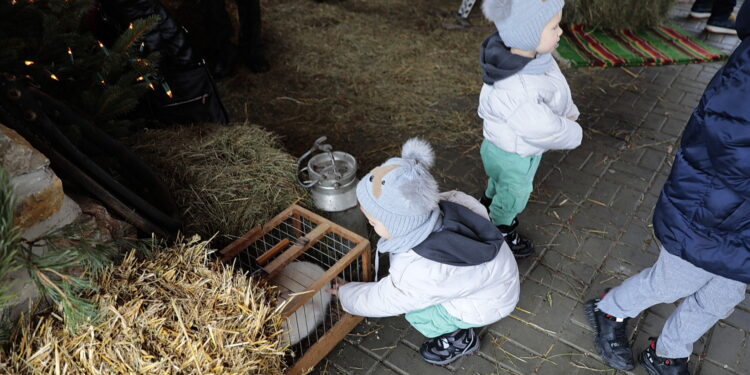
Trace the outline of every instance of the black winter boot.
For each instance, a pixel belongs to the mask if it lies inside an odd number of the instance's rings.
[[[641,363],[650,375],[690,375],[688,368],[688,358],[667,358],[656,356],[656,338],[651,337],[649,340],[649,346],[641,353],[640,360]]]
[[[511,224],[507,226],[505,225],[499,225],[496,227],[500,230],[509,246],[515,258],[525,258],[534,254],[534,246],[532,242],[517,232],[518,219],[514,218]]]
[[[483,195],[479,200],[479,202],[483,205],[484,205],[488,212],[489,213],[492,200],[491,198],[486,196],[487,195]]]
[[[626,328],[628,319],[624,319],[620,320],[599,310],[597,306],[600,298],[590,300],[584,304],[584,311],[590,325],[595,330],[594,344],[597,352],[605,363],[611,367],[620,370],[632,370],[634,367],[634,360],[632,352],[627,339]]]
[[[479,338],[472,328],[467,329],[460,329],[454,332],[446,334],[426,340],[422,345],[420,349],[420,353],[427,362],[437,365],[446,365],[456,360],[461,356],[470,354],[479,349]]]

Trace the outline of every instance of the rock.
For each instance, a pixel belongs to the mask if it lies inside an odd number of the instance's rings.
[[[134,226],[126,222],[114,218],[102,204],[91,198],[77,195],[72,197],[79,205],[84,215],[92,216],[95,221],[98,228],[102,231],[107,232],[112,239],[133,238],[137,238],[137,231]]]
[[[63,205],[64,196],[62,184],[61,180],[48,168],[44,168],[25,174],[18,176],[14,176],[11,181],[13,185],[15,197],[17,202],[14,223],[23,230],[27,229],[51,217],[61,209]]]
[[[45,156],[30,145],[26,140],[13,130],[0,124],[0,163],[12,177],[13,176],[24,174],[40,169],[49,167],[49,161]]]
[[[41,221],[35,222],[34,225],[23,231],[22,236],[26,241],[32,241],[45,234],[64,227],[74,222],[81,214],[81,209],[76,202],[64,195],[59,209],[52,214],[52,215]]]

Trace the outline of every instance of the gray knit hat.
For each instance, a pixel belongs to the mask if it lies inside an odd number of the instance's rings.
[[[365,211],[384,224],[392,238],[386,242],[392,245],[400,244],[399,248],[380,249],[385,243],[379,244],[379,251],[391,251],[398,252],[408,250],[422,241],[432,232],[440,212],[438,204],[439,199],[437,182],[429,172],[434,160],[434,156],[431,146],[426,142],[417,138],[411,138],[402,146],[401,158],[391,158],[364,176],[357,186],[357,196],[360,204]]]
[[[562,10],[565,0],[484,0],[482,7],[483,13],[488,20],[494,22],[501,38],[506,46],[528,51],[534,51],[539,43],[543,28],[555,14]]]

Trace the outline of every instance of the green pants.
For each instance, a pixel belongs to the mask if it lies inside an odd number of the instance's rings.
[[[488,177],[488,184],[485,194],[491,201],[489,216],[495,225],[510,225],[515,217],[525,208],[533,188],[533,179],[541,159],[541,155],[526,157],[504,151],[497,147],[487,140],[483,140],[480,151],[485,171]]]
[[[410,312],[405,315],[406,320],[417,330],[422,334],[428,338],[432,338],[440,336],[444,334],[453,332],[459,329],[464,329],[478,326],[463,322],[449,314],[442,305],[435,305],[419,310]]]

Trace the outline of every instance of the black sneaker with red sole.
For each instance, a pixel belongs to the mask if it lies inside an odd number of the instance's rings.
[[[640,362],[648,373],[651,375],[690,375],[688,367],[688,358],[667,358],[656,356],[656,344],[657,338],[650,337],[649,340],[649,346],[640,354]]]

